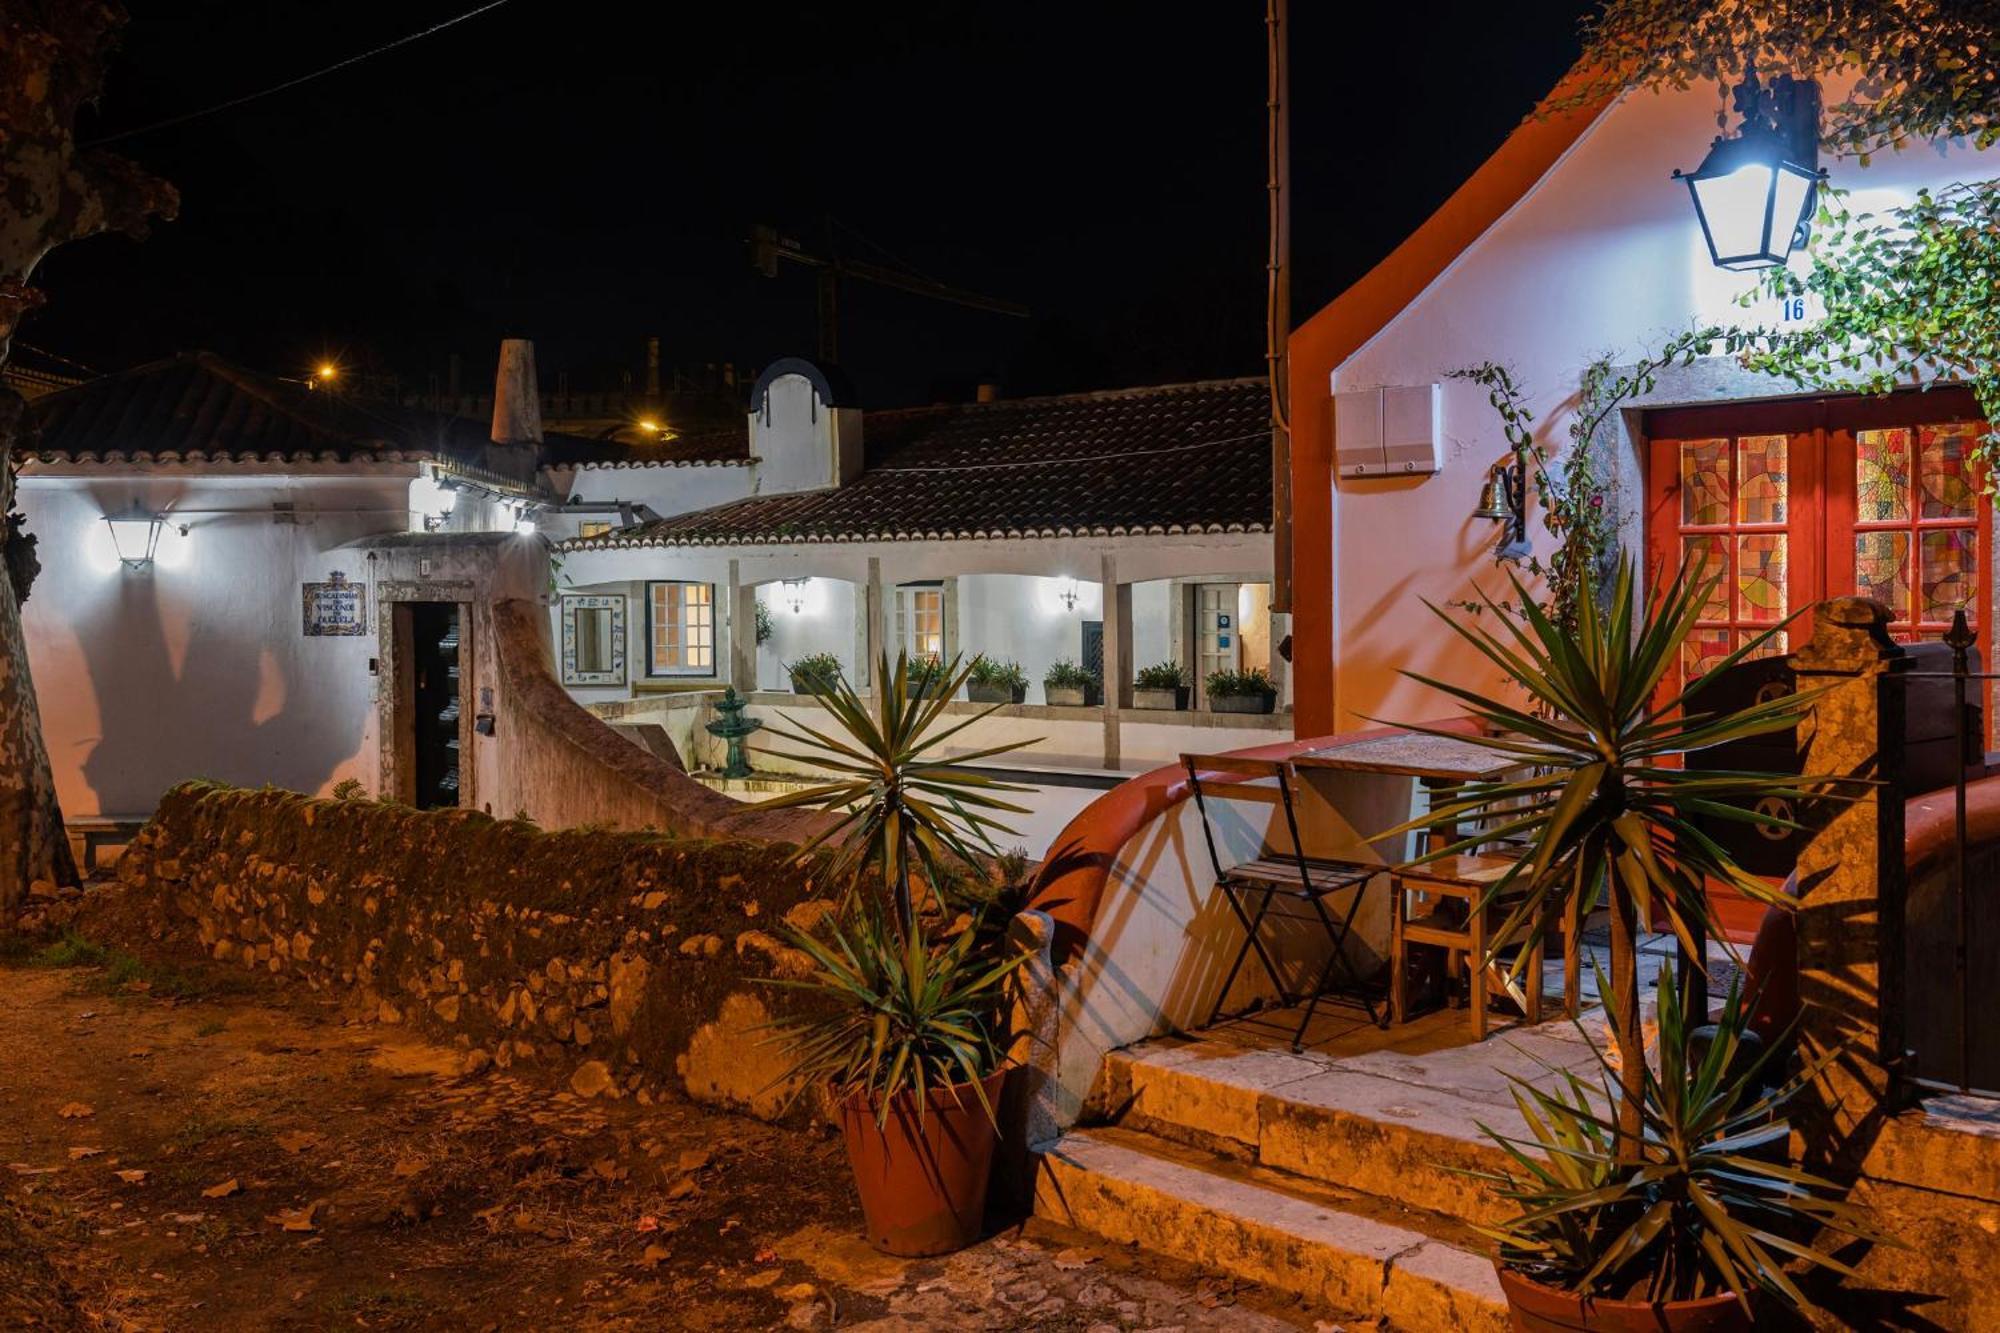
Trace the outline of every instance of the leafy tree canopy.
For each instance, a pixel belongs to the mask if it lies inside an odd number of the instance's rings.
[[[1861,155],[1942,137],[1964,138],[1984,149],[2000,139],[2000,0],[1601,0],[1598,11],[1584,20],[1584,74],[1555,105],[1572,106],[1604,98],[1628,86],[1686,88],[1710,82],[1720,90],[1719,124],[1727,124],[1729,92],[1753,63],[1760,75],[1818,80],[1833,93],[1824,112],[1823,145],[1836,154]]]

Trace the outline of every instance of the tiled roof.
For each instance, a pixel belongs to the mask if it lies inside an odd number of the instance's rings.
[[[865,414],[863,428],[865,467],[861,477],[839,488],[751,498],[568,544],[575,548],[644,545],[730,545],[1251,531],[1268,529],[1272,502],[1268,388],[1259,378]]]
[[[43,462],[376,462],[442,461],[476,472],[487,454],[489,427],[484,423],[422,410],[357,400],[251,371],[209,352],[194,352],[101,377],[35,400],[29,412],[38,436],[22,452]]]
[[[709,466],[747,466],[750,461],[748,431],[744,423],[729,427],[685,434],[659,444],[633,444],[616,441],[550,437],[543,451],[543,466],[585,468],[623,468]]]

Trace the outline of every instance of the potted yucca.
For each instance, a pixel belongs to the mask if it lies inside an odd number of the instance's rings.
[[[940,726],[947,704],[971,671],[955,660],[930,677],[937,688],[920,694],[911,660],[878,660],[878,694],[865,701],[841,678],[817,697],[834,722],[833,734],[784,722],[767,733],[805,747],[780,757],[829,770],[830,780],[765,803],[771,807],[812,806],[836,816],[801,852],[831,851],[831,878],[848,886],[841,907],[821,935],[788,926],[791,941],[814,961],[811,976],[771,982],[804,993],[808,1001],[772,1025],[801,1088],[824,1087],[837,1108],[871,1243],[892,1255],[934,1255],[961,1248],[979,1236],[998,1125],[995,1114],[1009,1042],[1007,978],[1026,958],[976,918],[944,925],[946,897],[962,878],[986,876],[1003,813],[1026,813],[993,793],[1020,790],[961,767],[1034,743],[1023,741],[946,756],[943,745],[991,710]]]
[[[1191,684],[1186,667],[1177,662],[1167,661],[1141,668],[1135,675],[1132,701],[1135,709],[1182,710],[1187,707]]]
[[[793,691],[802,695],[812,695],[829,691],[841,677],[842,671],[838,658],[829,653],[815,653],[804,656],[788,665],[788,672]]]

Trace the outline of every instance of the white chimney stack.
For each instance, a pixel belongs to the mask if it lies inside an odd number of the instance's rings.
[[[494,397],[494,406],[490,437],[494,443],[504,445],[539,445],[543,439],[538,383],[532,341],[524,339],[505,339],[501,343]]]

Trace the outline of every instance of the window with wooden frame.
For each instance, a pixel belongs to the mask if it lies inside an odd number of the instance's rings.
[[[652,676],[711,676],[715,674],[714,609],[713,584],[697,582],[657,581],[647,583],[647,628],[648,640],[647,675]]]
[[[614,524],[608,520],[594,520],[586,519],[580,521],[578,535],[579,539],[590,539],[606,535],[613,530]]]
[[[898,645],[913,661],[924,658],[943,658],[945,651],[945,597],[942,583],[901,584],[895,589]]]
[[[1889,606],[1892,636],[1902,641],[1940,638],[1959,609],[1980,630],[1992,604],[1991,506],[1983,500],[1973,445],[1985,429],[1971,394],[1961,389],[1938,389],[1925,393],[1729,405],[1656,412],[1648,416],[1648,562],[1665,578],[1685,557],[1721,578],[1685,648],[1671,687],[1676,689],[1793,612],[1805,612],[1761,651],[1773,654],[1795,648],[1811,634],[1810,607],[1828,597],[1859,594]]]

